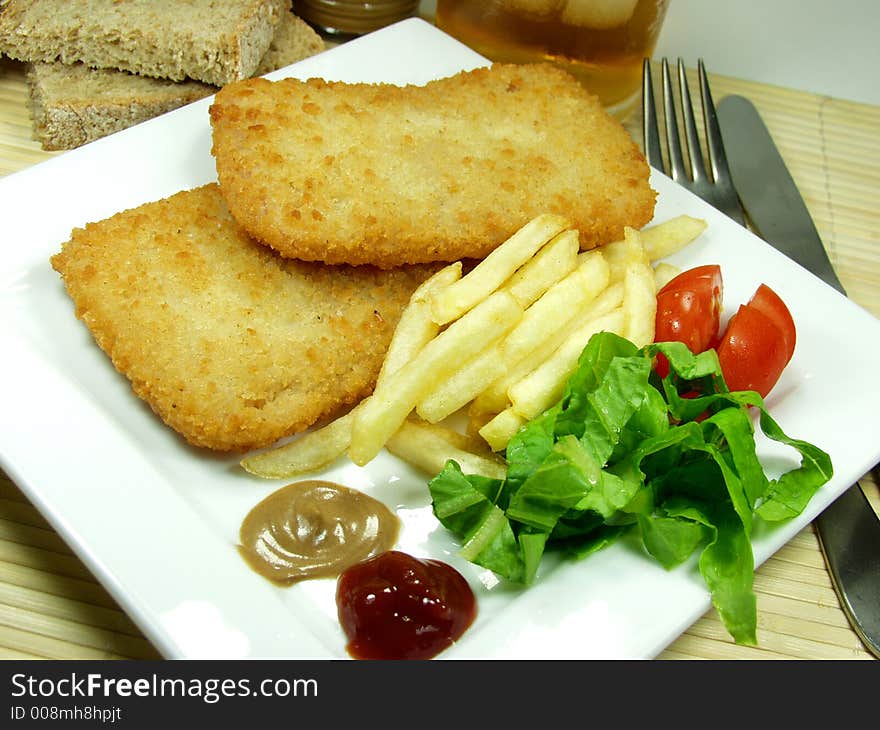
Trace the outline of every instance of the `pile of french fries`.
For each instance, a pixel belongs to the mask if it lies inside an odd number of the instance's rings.
[[[546,213],[529,222],[464,275],[461,261],[440,270],[416,289],[398,324],[372,394],[343,416],[275,448],[249,455],[240,462],[249,473],[268,478],[287,478],[323,468],[344,454],[361,467],[371,461],[383,448],[431,475],[440,471],[448,459],[455,459],[466,473],[502,478],[506,467],[500,454],[519,428],[557,402],[590,337],[598,331],[613,331],[640,346],[653,342],[657,291],[679,271],[661,260],[692,242],[707,226],[703,220],[683,215],[640,230],[627,228],[623,239],[593,250],[580,251],[578,234],[563,217]],[[463,417],[464,427],[451,425]]]

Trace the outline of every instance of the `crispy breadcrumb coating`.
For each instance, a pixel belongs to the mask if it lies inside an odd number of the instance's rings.
[[[250,80],[227,85],[216,96],[210,110],[216,166],[222,192],[235,218],[253,236],[288,257],[331,263],[370,264],[386,268],[408,263],[482,258],[533,217],[546,212],[564,215],[579,230],[582,249],[622,238],[624,226],[640,228],[652,219],[656,195],[649,185],[649,166],[630,136],[572,76],[548,64],[494,65],[418,86],[332,83],[316,79]]]
[[[231,217],[215,183],[132,209],[76,230],[50,262],[61,275],[79,317],[135,391],[168,424],[193,445],[221,451],[244,451],[269,445],[280,438],[301,431],[371,392],[400,313],[417,286],[436,268],[420,266],[383,271],[373,267],[330,266],[284,259],[248,237]]]

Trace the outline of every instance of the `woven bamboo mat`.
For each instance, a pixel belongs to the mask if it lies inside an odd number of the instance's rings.
[[[716,102],[729,93],[740,93],[755,101],[791,169],[850,297],[875,315],[880,317],[880,214],[875,203],[880,197],[880,108],[711,75]],[[0,658],[101,659],[159,657],[152,646],[8,477],[0,472]],[[850,627],[834,593],[812,526],[806,527],[756,572],[759,620],[758,649],[734,645],[712,609],[661,654],[660,659],[872,659]],[[32,138],[22,66],[0,58],[0,175],[6,175],[51,157]],[[877,479],[868,474],[861,482],[875,509],[880,509]],[[633,117],[626,125],[637,139],[641,120]]]

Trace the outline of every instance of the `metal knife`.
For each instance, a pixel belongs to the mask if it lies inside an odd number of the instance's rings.
[[[717,104],[717,115],[734,185],[744,209],[756,231],[763,239],[845,295],[845,291],[830,262],[826,250],[800,194],[760,115],[749,100],[737,95],[729,95]],[[871,653],[880,658],[880,521],[859,485],[854,484],[824,510],[814,521],[822,551],[843,609],[856,633]]]

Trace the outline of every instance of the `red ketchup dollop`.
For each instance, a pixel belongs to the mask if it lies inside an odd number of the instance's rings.
[[[349,567],[338,578],[336,596],[339,620],[348,640],[347,651],[355,659],[387,660],[398,659],[430,659],[447,648],[464,633],[476,617],[476,602],[473,592],[464,577],[450,565],[436,560],[416,558],[400,551],[390,550]]]

